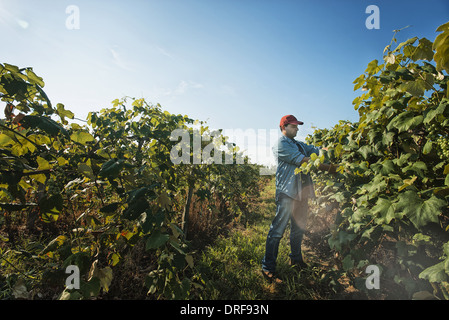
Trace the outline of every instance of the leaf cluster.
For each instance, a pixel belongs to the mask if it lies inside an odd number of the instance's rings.
[[[364,73],[354,80],[354,90],[362,90],[362,94],[353,101],[354,108],[359,111],[359,122],[341,121],[331,129],[316,130],[307,140],[314,145],[328,147],[330,162],[338,163],[344,168],[334,177],[318,174],[319,191],[326,200],[339,204],[340,210],[328,244],[339,253],[344,271],[358,276],[369,263],[383,265],[383,276],[405,287],[412,297],[414,293],[429,289],[429,284],[438,283],[436,295],[448,298],[449,267],[446,249],[449,239],[449,165],[446,142],[449,138],[449,103],[447,66],[441,54],[449,44],[446,24],[437,29],[444,32],[433,43],[427,39],[415,37],[397,45],[393,50],[390,45],[384,49],[383,64],[376,59],[369,63]],[[383,243],[392,243],[394,259],[375,261],[375,253],[385,249]]]
[[[78,266],[81,274],[80,289],[65,289],[57,294],[60,299],[90,298],[107,294],[118,285],[113,281],[121,276],[115,270],[122,267],[133,248],[140,245],[144,248],[148,272],[140,285],[148,287],[148,295],[154,298],[180,299],[200,295],[203,281],[196,270],[189,242],[179,221],[186,205],[187,189],[191,186],[197,195],[210,201],[211,206],[218,201],[220,209],[227,208],[236,216],[245,207],[247,195],[257,193],[259,189],[259,167],[246,163],[237,165],[220,165],[201,163],[197,165],[174,165],[170,158],[170,152],[176,143],[169,138],[174,129],[187,129],[193,136],[195,121],[187,116],[172,114],[163,110],[160,105],[151,105],[143,99],[126,98],[114,100],[111,107],[89,114],[85,125],[67,121],[75,116],[61,104],[53,106],[43,90],[44,82],[29,68],[22,69],[8,64],[0,64],[0,98],[5,104],[5,118],[0,120],[0,207],[3,213],[0,225],[6,234],[3,238],[6,247],[23,247],[30,257],[22,265],[34,272],[31,278],[25,276],[26,290],[37,292],[52,283],[57,283],[57,288],[64,288],[64,270],[71,265]],[[16,257],[13,251],[7,251],[8,255],[0,262],[5,271],[2,275],[17,274],[11,263]],[[21,239],[15,231],[22,219],[26,220],[27,233]],[[15,287],[22,289],[23,281],[16,278],[9,286],[11,293]],[[35,234],[42,234],[36,246],[29,247],[26,243],[36,241]],[[210,135],[209,129],[201,124],[201,133]],[[18,274],[23,277],[26,271]]]

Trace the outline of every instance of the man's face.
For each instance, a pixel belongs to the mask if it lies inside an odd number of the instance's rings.
[[[283,130],[284,135],[290,138],[294,138],[296,136],[299,129],[298,130],[298,125],[290,124],[288,124],[288,125],[284,127],[284,132]]]

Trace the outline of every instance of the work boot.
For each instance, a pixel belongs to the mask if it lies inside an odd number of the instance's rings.
[[[267,270],[262,269],[262,273],[264,277],[264,278],[273,283],[277,284],[281,284],[282,282],[282,280],[278,277],[274,273]]]

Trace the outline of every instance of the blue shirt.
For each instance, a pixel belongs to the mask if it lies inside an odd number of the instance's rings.
[[[310,157],[313,152],[319,155],[320,148],[292,139],[282,135],[279,139],[276,145],[273,146],[273,150],[274,156],[277,161],[276,182],[276,199],[278,199],[279,194],[282,193],[296,200],[300,200],[304,197],[313,197],[314,195],[313,184],[310,176],[302,173],[298,174],[294,173],[295,169],[301,165],[301,161],[306,157]]]

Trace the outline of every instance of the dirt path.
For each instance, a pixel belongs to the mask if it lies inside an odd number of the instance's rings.
[[[298,300],[345,299],[363,299],[356,290],[348,285],[348,281],[341,277],[341,273],[333,269],[338,269],[334,255],[327,243],[327,234],[336,214],[323,210],[313,209],[308,222],[308,229],[304,237],[303,246],[304,256],[310,267],[298,272],[289,265],[289,231],[287,230],[280,244],[277,269],[283,280],[282,284],[274,284],[263,278],[261,271],[261,261],[265,252],[265,243],[268,230],[276,209],[274,198],[275,189],[273,180],[262,193],[260,198],[254,200],[251,205],[249,213],[244,216],[239,226],[234,229],[227,235],[220,238],[203,252],[200,267],[208,282],[206,299],[267,299]]]

